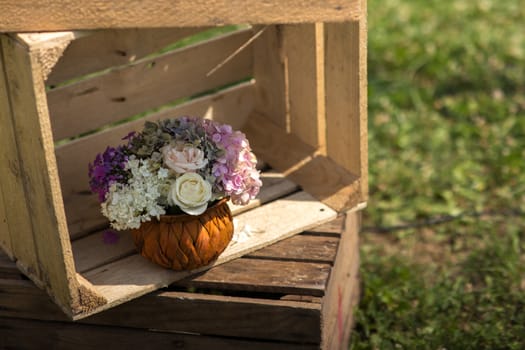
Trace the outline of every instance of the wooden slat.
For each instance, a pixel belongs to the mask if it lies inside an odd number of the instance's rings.
[[[295,134],[299,139],[315,148],[321,148],[325,146],[324,73],[324,41],[322,24],[311,23],[307,24],[271,26],[265,29],[265,33],[254,43],[254,76],[257,82],[256,111],[265,116],[286,132]]]
[[[191,332],[206,335],[231,336],[244,338],[274,340],[293,342],[320,343],[320,305],[310,303],[264,299],[264,298],[237,297],[177,292],[153,293],[80,321],[96,324],[119,325],[131,327],[150,328],[161,330],[176,330],[180,332]]]
[[[252,54],[249,46],[213,74],[206,76],[208,72],[249,39],[252,30],[245,29],[237,32],[231,33],[157,57],[141,60],[131,65],[116,69],[102,75],[49,91],[48,93],[49,107],[55,140],[58,140],[93,130],[105,125],[159,106],[173,102],[180,98],[187,97],[248,78],[252,73]]]
[[[265,115],[283,130],[287,130],[287,122],[288,109],[286,92],[287,86],[286,77],[284,73],[286,63],[283,48],[283,26],[270,26],[265,28],[261,27],[254,29],[257,31],[264,30],[263,34],[253,43],[254,51],[254,77],[256,81],[255,106],[255,112]]]
[[[0,347],[12,349],[18,348],[29,349],[120,349],[145,348],[149,349],[181,347],[190,350],[196,350],[213,348],[238,350],[251,349],[267,350],[282,349],[284,345],[288,349],[316,349],[319,345],[289,344],[251,340],[244,340],[232,338],[215,337],[167,332],[152,331],[145,329],[139,329],[115,327],[105,327],[59,322],[45,322],[23,319],[0,318],[0,326],[3,336],[0,342]]]
[[[326,117],[327,149],[328,156],[352,173],[358,175],[361,180],[361,191],[362,202],[366,201],[368,189],[367,183],[368,179],[367,124],[367,84],[366,61],[366,16],[358,22],[336,23],[328,23],[324,25],[325,38]],[[366,1],[362,6],[366,10]]]
[[[110,30],[91,32],[86,32],[86,35],[71,42],[47,79],[46,84],[53,85],[91,73],[96,72],[115,66],[125,65],[136,61],[142,58],[184,38],[195,34],[207,28],[173,28],[151,29],[141,29]]]
[[[24,270],[33,271],[35,276],[40,276],[40,271],[37,261],[34,243],[32,237],[32,227],[28,219],[29,215],[29,211],[21,175],[18,150],[13,125],[11,102],[8,95],[7,77],[5,75],[4,66],[6,62],[3,56],[2,42],[8,40],[3,34],[0,39],[0,84],[0,140],[1,144],[0,151],[0,173],[2,177],[2,181],[0,181],[0,191],[2,193],[5,221],[0,228],[2,229],[1,238],[3,245],[2,247],[10,257],[18,256],[25,265]],[[10,237],[13,232],[18,237],[12,241]]]
[[[307,231],[306,232],[306,233],[315,234],[329,234],[340,235],[344,230],[344,226],[345,216],[343,215],[339,215],[336,219],[321,225],[315,227]]]
[[[351,213],[346,216],[345,225],[345,230],[341,235],[341,239],[338,250],[338,258],[336,263],[332,269],[325,295],[322,312],[322,327],[323,331],[322,340],[322,349],[340,349],[347,345],[345,342],[345,321],[349,319],[348,314],[354,313],[350,306],[356,302],[352,295],[356,288],[355,284],[358,283],[359,263],[358,235],[359,227],[359,217],[360,213]]]
[[[318,153],[316,149],[304,143],[295,136],[287,133],[268,119],[258,114],[252,114],[243,130],[245,131],[255,152],[272,166],[298,184],[306,191],[332,208],[338,211],[344,211],[357,205],[360,201],[360,181],[355,175],[349,172],[330,159]]]
[[[291,236],[304,230],[318,225],[335,218],[336,213],[303,191],[288,197],[275,201],[256,210],[249,211],[238,216],[237,229],[241,229],[249,223],[253,231],[259,233],[254,239],[230,244],[227,248],[215,262],[206,267],[192,271],[186,271],[178,272],[166,270],[148,262],[138,255],[134,255],[86,273],[85,277],[96,287],[98,292],[105,296],[110,302],[96,311],[98,311],[121,303],[188,276],[237,258],[260,248]],[[77,317],[85,317],[91,313],[88,312]],[[271,222],[267,219],[271,217]]]
[[[113,235],[118,235],[118,239],[111,244],[103,242],[104,231],[100,231],[72,242],[74,255],[76,270],[81,273],[114,261],[131,254],[136,250],[131,234],[127,231],[121,232],[114,231]],[[273,172],[262,174],[263,185],[257,199],[252,201],[245,207],[254,208],[278,198],[289,194],[297,189],[297,185]],[[241,206],[235,206],[230,204],[233,214],[236,215],[247,210],[247,209]]]
[[[102,152],[106,146],[116,146],[122,142],[122,137],[133,131],[142,130],[145,120],[153,121],[185,115],[204,116],[221,122],[231,124],[236,130],[244,123],[252,109],[253,103],[253,84],[249,82],[200,98],[188,102],[150,115],[144,119],[138,120],[117,126],[61,146],[56,149],[56,154],[69,229],[72,238],[89,231],[106,226],[107,220],[100,214],[100,207],[96,197],[89,191],[89,179],[87,173],[87,164],[93,161],[97,153]]]
[[[172,292],[155,292],[77,322],[98,325],[141,328],[150,328],[160,330],[197,333],[207,335],[238,337],[284,341],[298,341],[320,343],[320,317],[321,305],[307,302],[273,300],[258,298],[222,296],[196,293]],[[0,317],[31,318],[29,319],[64,321],[66,317],[58,307],[50,301],[48,296],[29,281],[0,279]],[[208,312],[213,308],[213,313]]]
[[[175,284],[191,287],[230,290],[252,291],[285,294],[303,294],[317,296],[323,296],[330,269],[330,264],[304,262],[241,258],[224,265],[218,266],[198,276],[177,283]]]
[[[81,308],[81,298],[76,277],[60,187],[49,118],[45,99],[43,78],[38,61],[34,56],[18,43],[10,38],[2,36],[2,46],[6,76],[12,111],[12,121],[18,148],[20,172],[25,192],[24,198],[28,205],[30,214],[23,219],[31,222],[33,234],[31,240],[18,242],[24,245],[34,241],[37,262],[42,274],[36,274],[32,271],[24,271],[28,276],[47,290],[56,302],[69,314],[77,308]],[[30,262],[23,261],[24,257],[17,256],[19,263],[25,265],[34,263],[34,258],[30,257]],[[11,232],[16,232],[17,228],[10,225]],[[88,297],[89,291],[85,291],[84,297]],[[4,198],[7,193],[3,190]]]
[[[289,101],[289,131],[295,135],[302,141],[316,148],[323,148],[326,142],[325,138],[324,79],[324,51],[323,24],[305,24],[284,26],[285,39],[286,71],[288,83],[287,97]]]
[[[303,234],[281,241],[257,251],[250,253],[247,257],[252,258],[295,261],[302,262],[326,263],[331,264],[335,259],[339,238],[335,237],[311,236]],[[236,274],[231,275],[235,276]]]
[[[350,20],[359,18],[360,12],[359,2],[355,0],[269,0],[265,1],[225,0],[197,1],[183,0],[174,2],[167,0],[147,0],[139,2],[124,0],[109,1],[93,0],[89,1],[73,0],[62,1],[54,0],[39,1],[33,0],[3,0],[0,18],[0,32],[49,31],[80,29],[178,27],[210,26],[241,23],[295,23]]]

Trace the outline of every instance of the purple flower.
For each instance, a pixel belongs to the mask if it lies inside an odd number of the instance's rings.
[[[123,146],[116,147],[118,148],[109,147],[101,154],[97,155],[93,164],[89,163],[89,169],[88,174],[90,178],[90,187],[93,192],[98,194],[98,198],[100,202],[104,201],[109,188],[113,183],[127,181],[129,175],[125,168],[128,158],[126,150],[128,150]]]
[[[119,233],[114,230],[110,229],[106,230],[105,230],[102,235],[102,239],[104,243],[109,245],[113,245],[118,243],[120,239],[120,237]]]

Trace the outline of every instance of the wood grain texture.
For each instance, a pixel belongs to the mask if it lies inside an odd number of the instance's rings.
[[[191,350],[196,350],[213,348],[226,349],[250,349],[267,350],[282,349],[284,345],[288,349],[315,349],[317,345],[291,344],[285,344],[273,342],[246,340],[167,332],[153,331],[145,329],[139,329],[115,327],[107,327],[59,322],[46,322],[24,319],[0,318],[0,326],[3,336],[0,340],[0,347],[7,349],[80,349],[122,349],[145,348],[149,349],[160,348],[181,348]]]
[[[325,139],[324,122],[325,118],[324,111],[324,39],[321,24],[308,23],[310,24],[282,25],[266,27],[265,32],[254,44],[254,77],[256,81],[256,102],[255,111],[265,116],[286,132],[295,134],[299,139],[317,149],[324,147]]]
[[[149,115],[145,118],[116,126],[56,148],[56,154],[69,229],[72,238],[101,227],[107,226],[107,220],[101,215],[98,200],[89,190],[89,179],[87,173],[88,164],[94,160],[97,153],[102,152],[106,146],[116,146],[122,142],[122,137],[133,131],[140,131],[143,127],[145,120],[153,121],[185,115],[200,116],[231,124],[235,129],[239,128],[247,118],[253,107],[253,84],[250,82],[199,98],[190,101]]]
[[[38,265],[31,224],[27,219],[29,215],[25,191],[21,175],[18,150],[13,124],[11,102],[8,93],[9,88],[5,71],[6,61],[3,54],[3,43],[9,40],[6,36],[0,35],[0,125],[0,138],[1,142],[0,153],[0,173],[2,177],[0,184],[0,190],[3,201],[3,212],[5,223],[2,224],[2,247],[11,258],[18,257],[25,263],[24,269],[34,273],[35,278],[40,278],[40,270]],[[17,239],[10,239],[11,234],[16,232]]]
[[[288,120],[289,110],[287,92],[287,84],[285,72],[286,62],[286,58],[284,54],[283,31],[283,26],[277,25],[278,26],[256,27],[254,31],[264,30],[264,33],[253,43],[254,57],[254,78],[256,82],[255,89],[255,112],[265,115],[283,130],[288,130]]]
[[[121,28],[187,27],[247,23],[252,24],[275,23],[296,23],[351,20],[359,17],[360,7],[358,0],[297,0],[281,1],[277,0],[257,1],[227,0],[195,1],[183,0],[173,1],[165,0],[145,1],[121,0],[108,2],[100,0],[81,1],[77,0],[48,0],[44,2],[33,0],[3,0],[0,21],[0,32],[49,31],[80,29]]]
[[[62,326],[73,327],[84,330],[92,328],[84,328],[87,324],[94,325],[97,329],[122,330],[154,329],[159,331],[197,333],[205,337],[231,337],[253,341],[257,344],[258,339],[265,339],[266,344],[272,344],[276,341],[284,341],[287,349],[292,344],[301,343],[303,347],[310,343],[318,349],[321,338],[321,311],[331,302],[337,310],[340,298],[317,297],[310,295],[287,295],[281,300],[269,300],[257,293],[245,292],[244,296],[232,296],[166,291],[158,291],[73,323],[42,322],[38,324],[45,328],[51,325],[58,327],[51,344],[42,344],[57,346],[65,334],[76,340],[76,331],[61,332]],[[22,280],[0,280],[0,317],[27,318],[42,320],[65,321],[65,316],[48,298],[45,294],[28,281]],[[331,273],[343,277],[345,271],[338,271],[350,262],[340,250],[340,255],[335,260]],[[348,311],[340,321],[345,329],[343,333],[344,344],[346,344],[352,314]],[[321,232],[337,226],[341,229],[343,224],[340,217],[332,223],[320,228]],[[344,252],[354,251],[358,246],[350,246],[347,238],[343,248]],[[355,282],[348,281],[353,294],[359,292]],[[294,245],[301,244],[295,238],[310,236],[299,235],[281,242],[294,241]],[[338,328],[333,328],[330,334],[338,338]],[[85,346],[95,345],[84,337]],[[100,333],[103,340],[111,335]],[[267,270],[271,275],[274,270],[269,265]],[[346,262],[342,266],[338,261],[342,258]],[[349,303],[355,303],[358,298],[354,297]],[[344,278],[336,281],[346,284]],[[343,237],[349,237],[348,232],[344,232]],[[241,275],[251,275],[249,270]],[[21,329],[16,324],[12,329]],[[336,240],[338,236],[327,236]],[[18,336],[22,333],[9,333]],[[232,273],[233,278],[239,273]],[[345,293],[341,300],[347,298]],[[324,236],[313,236],[318,239]],[[206,273],[212,274],[213,269]],[[348,227],[355,226],[349,223]]]
[[[38,63],[40,67],[40,72],[43,76],[43,79],[46,80],[48,76],[72,40],[82,35],[77,32],[57,32],[55,33],[17,33],[11,34],[11,37],[18,42],[26,47],[27,51],[31,51],[34,58]]]
[[[207,29],[208,28],[166,28],[154,29],[147,28],[143,29],[106,30],[98,31],[74,32],[70,34],[80,36],[70,43],[60,59],[54,66],[45,83],[52,86],[88,74],[104,70],[111,67],[130,64],[160,50],[168,45]],[[48,33],[32,34],[41,36]]]
[[[5,70],[12,112],[12,122],[18,148],[20,172],[25,192],[25,199],[28,205],[29,215],[24,218],[32,224],[33,240],[19,243],[26,244],[34,241],[37,262],[41,272],[35,276],[31,271],[24,271],[29,277],[46,289],[53,299],[68,313],[73,313],[82,307],[76,276],[58,176],[51,129],[44,91],[44,85],[39,62],[32,53],[10,37],[2,37],[3,56],[5,61]],[[22,257],[16,256],[21,267],[27,264]],[[9,227],[14,233],[15,227]]]
[[[10,233],[7,220],[7,215],[3,195],[2,188],[0,185],[0,250],[6,252],[9,256],[13,257]],[[1,50],[0,55],[1,57]]]
[[[182,332],[190,332],[208,335],[239,337],[247,339],[264,339],[272,341],[280,341],[314,343],[320,343],[320,305],[304,302],[283,301],[252,297],[248,294],[241,297],[195,293],[173,292],[153,293],[119,306],[107,311],[76,322],[83,322],[104,325],[116,325],[163,330],[176,330]],[[164,310],[160,314],[157,310]]]
[[[289,131],[295,135],[302,141],[316,148],[324,148],[325,143],[324,74],[324,38],[321,23],[289,25],[284,26],[284,42],[286,59],[287,91],[289,110]]]
[[[301,234],[276,243],[272,245],[263,248],[247,255],[248,258],[267,259],[303,262],[326,263],[331,264],[335,259],[339,238],[328,236],[313,236]]]
[[[310,234],[332,234],[336,236],[340,235],[344,230],[345,214],[341,214],[335,219],[324,224],[315,227],[304,232]]]
[[[325,24],[325,53],[326,103],[327,155],[349,171],[359,176],[361,180],[361,191],[362,201],[366,201],[368,189],[367,183],[368,179],[367,116],[367,85],[366,62],[366,15],[359,22],[331,23]],[[366,8],[366,2],[362,5]]]
[[[338,249],[338,258],[332,269],[329,281],[326,290],[325,299],[330,301],[323,303],[322,316],[322,349],[346,349],[348,345],[345,338],[346,327],[345,322],[352,322],[348,315],[353,313],[352,306],[355,302],[352,296],[356,289],[356,283],[358,283],[359,263],[358,233],[359,229],[359,217],[360,213],[351,213],[346,216],[345,223],[345,229],[341,236],[341,240]]]
[[[238,216],[235,224],[236,230],[246,228],[248,224],[256,236],[249,240],[230,244],[219,258],[209,266],[191,271],[185,271],[177,272],[164,269],[150,263],[140,256],[134,255],[90,271],[84,275],[109,302],[96,311],[100,311],[145,294],[175,281],[224,263],[295,234],[333,219],[337,215],[332,210],[303,192],[299,193],[277,200],[256,210],[249,211]],[[75,317],[80,318],[88,316],[91,311]],[[268,217],[273,217],[272,221],[268,221]]]
[[[278,170],[302,187],[306,191],[321,201],[337,211],[345,211],[360,203],[360,182],[358,178],[330,159],[318,153],[316,149],[298,139],[295,135],[289,134],[263,116],[254,113],[248,120],[243,130],[247,135],[254,150],[258,155],[274,168]]]
[[[282,294],[300,294],[318,296],[323,296],[331,265],[324,263],[319,263],[258,259],[251,259],[241,258],[224,265],[218,266],[200,275],[174,284],[191,287],[227,290],[252,291]]]
[[[321,305],[317,303],[282,300],[273,300],[257,297],[250,297],[249,293],[242,297],[237,297],[179,292],[155,292],[77,322],[98,325],[109,325],[122,327],[149,328],[160,330],[198,333],[205,335],[229,336],[246,338],[315,343],[320,343],[320,315]],[[43,320],[66,320],[65,316],[59,308],[49,300],[48,296],[29,281],[0,279],[0,317],[29,318]],[[12,262],[11,270],[17,271]],[[215,310],[211,314],[210,309]]]
[[[136,250],[130,231],[111,231],[115,239],[110,242],[104,242],[105,229],[73,241],[72,246],[76,269],[78,272],[83,273],[93,269],[112,262],[134,253]],[[234,216],[248,210],[253,209],[273,200],[287,195],[297,190],[298,186],[286,179],[280,174],[273,172],[266,172],[261,174],[263,185],[260,192],[255,200],[250,201],[249,205],[243,206],[238,206],[228,203]]]
[[[249,39],[251,30],[242,30],[237,32],[231,33],[156,57],[140,60],[130,65],[117,68],[101,75],[49,91],[47,95],[55,140],[58,140],[95,130],[100,127],[169,103],[233,83],[250,77],[252,73],[252,58],[251,47],[246,48],[213,74],[207,77],[208,72]]]

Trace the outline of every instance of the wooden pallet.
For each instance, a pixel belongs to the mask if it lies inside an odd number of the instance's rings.
[[[359,264],[358,239],[357,233],[359,225],[358,213],[349,213],[327,223],[197,275],[182,280],[162,289],[106,311],[75,322],[70,321],[56,305],[49,300],[48,296],[19,273],[15,265],[5,255],[0,255],[0,348],[31,349],[35,348],[74,349],[109,348],[113,349],[162,347],[192,349],[214,348],[231,349],[346,349],[353,320],[352,310],[359,298],[358,268]]]

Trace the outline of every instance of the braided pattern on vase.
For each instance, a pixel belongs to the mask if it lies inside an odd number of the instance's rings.
[[[224,198],[199,216],[183,215],[162,215],[159,220],[154,219],[149,222],[145,222],[137,229],[131,231],[134,237],[135,245],[142,256],[161,266],[175,270],[190,270],[207,265],[218,257],[224,250],[232,239],[233,233],[233,221],[231,212],[227,204],[228,199]]]

